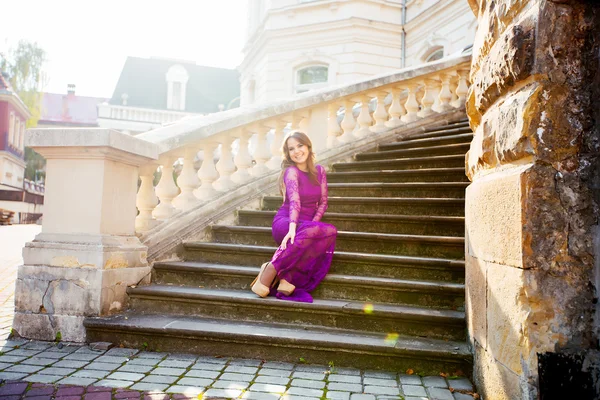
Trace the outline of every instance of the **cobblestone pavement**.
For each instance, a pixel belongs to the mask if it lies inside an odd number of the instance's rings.
[[[186,354],[171,354],[140,351],[135,349],[115,348],[108,350],[96,350],[87,346],[20,340],[8,340],[13,317],[14,287],[18,265],[22,263],[21,250],[25,243],[33,239],[42,229],[36,225],[0,226],[0,399],[7,400],[27,399],[32,400],[85,400],[134,399],[155,400],[178,399],[299,399],[377,400],[386,399],[427,400],[473,400],[471,383],[465,378],[447,379],[440,376],[425,377],[377,371],[363,371],[354,369],[242,359],[202,357]]]

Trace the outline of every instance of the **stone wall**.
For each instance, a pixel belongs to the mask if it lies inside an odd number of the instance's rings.
[[[472,85],[467,101],[467,109],[475,135],[466,159],[467,172],[473,183],[467,190],[466,214],[467,258],[467,308],[470,338],[475,355],[475,382],[486,399],[589,398],[600,395],[598,362],[600,265],[599,213],[600,195],[600,121],[598,101],[600,97],[599,51],[600,41],[600,11],[593,1],[491,0],[470,0],[471,5],[478,15],[479,25],[475,40],[471,74]]]

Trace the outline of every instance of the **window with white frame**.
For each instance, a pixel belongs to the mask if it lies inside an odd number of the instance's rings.
[[[295,78],[294,93],[300,93],[315,89],[321,88],[327,86],[329,67],[326,65],[313,65],[300,68],[296,71]]]
[[[26,123],[25,121],[22,121],[21,126],[21,137],[19,149],[22,150],[24,150],[24,138]]]
[[[14,138],[15,134],[14,130],[15,116],[13,112],[11,112],[9,118],[8,137],[8,144],[12,146],[14,145]]]
[[[168,87],[167,94],[167,109],[185,111],[186,87],[189,77],[187,70],[182,65],[174,65],[167,71],[166,78]]]
[[[425,62],[430,62],[438,60],[443,58],[444,56],[444,49],[445,48],[441,47],[428,52],[430,53],[425,57]]]
[[[20,148],[21,134],[20,125],[20,120],[17,116],[17,118],[15,118],[14,133],[14,147],[18,149]]]

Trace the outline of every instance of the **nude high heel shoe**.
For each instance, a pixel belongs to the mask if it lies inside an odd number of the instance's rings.
[[[278,288],[277,286],[277,291],[287,296],[289,296],[293,293],[295,289],[294,285],[285,280],[281,279]]]
[[[261,277],[263,272],[268,264],[268,262],[267,262],[263,264],[262,265],[260,271],[258,275],[251,284],[251,290],[260,297],[262,298],[267,297],[270,292],[270,288],[267,286],[261,283]]]

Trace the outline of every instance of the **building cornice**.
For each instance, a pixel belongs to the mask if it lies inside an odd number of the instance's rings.
[[[25,117],[25,119],[29,119],[32,115],[28,108],[15,92],[10,91],[6,90],[0,90],[0,101],[7,101],[18,109]]]
[[[415,25],[426,23],[427,19],[433,14],[439,13],[445,9],[455,4],[455,0],[442,0],[437,2],[433,5],[423,11],[408,21],[405,25],[405,29],[411,29]],[[450,15],[445,15],[446,18],[452,18],[453,14],[448,14]]]
[[[23,158],[20,158],[14,154],[8,151],[4,150],[0,150],[0,157],[5,156],[18,165],[23,168],[27,165],[26,164]]]

